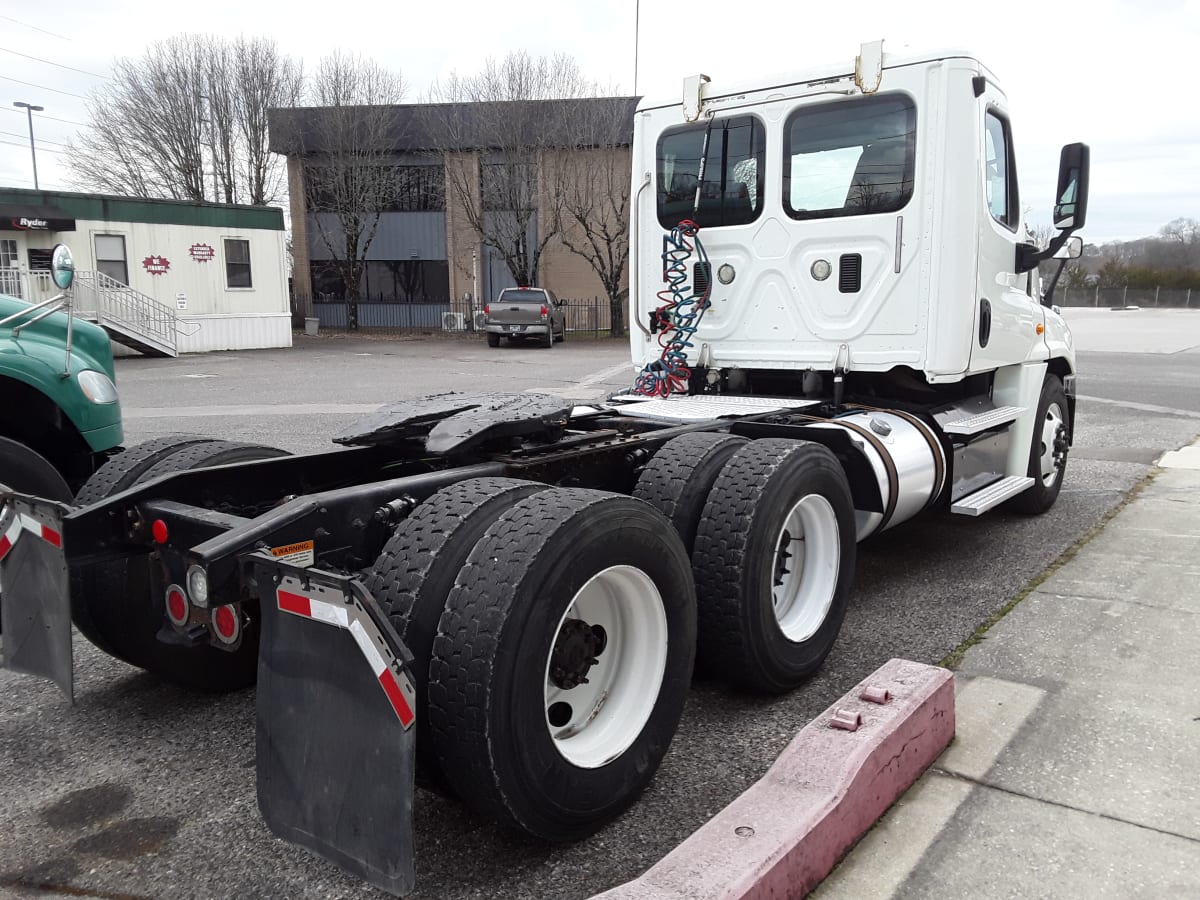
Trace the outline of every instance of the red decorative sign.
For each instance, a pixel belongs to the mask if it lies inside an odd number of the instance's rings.
[[[164,257],[156,255],[152,255],[145,258],[142,263],[145,270],[152,275],[159,275],[164,274],[170,269],[170,262]]]
[[[189,249],[189,253],[194,260],[198,262],[207,262],[212,260],[215,256],[215,251],[213,247],[205,243],[195,243]]]

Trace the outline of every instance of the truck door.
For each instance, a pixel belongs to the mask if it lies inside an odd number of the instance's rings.
[[[1025,361],[1041,341],[1035,326],[1043,321],[1043,312],[1038,300],[1027,292],[1028,276],[1016,273],[1016,245],[1026,239],[1020,204],[1012,132],[1003,95],[986,83],[978,104],[979,158],[981,167],[977,189],[980,199],[977,218],[977,272],[975,325],[970,370],[979,371]]]

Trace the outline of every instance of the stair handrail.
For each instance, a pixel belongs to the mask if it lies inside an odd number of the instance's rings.
[[[135,334],[174,350],[176,345],[175,334],[179,330],[175,311],[101,271],[80,271],[76,276],[81,286],[87,289],[95,301],[97,319],[106,318],[120,324]]]

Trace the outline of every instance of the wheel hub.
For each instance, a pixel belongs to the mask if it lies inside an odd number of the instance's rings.
[[[569,690],[579,685],[588,683],[587,672],[598,663],[597,657],[604,652],[607,642],[607,633],[601,625],[591,625],[580,619],[566,619],[560,629],[551,657],[549,669],[550,681],[561,690]]]

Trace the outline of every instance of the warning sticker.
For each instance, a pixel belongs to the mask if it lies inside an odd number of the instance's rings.
[[[303,567],[312,566],[315,560],[314,547],[314,541],[310,540],[293,543],[279,547],[271,548],[272,555],[279,561]]]

